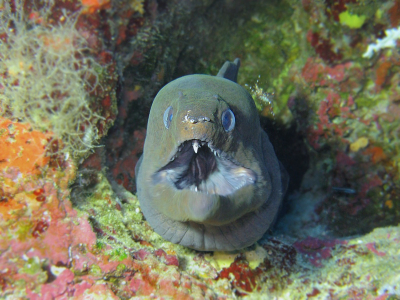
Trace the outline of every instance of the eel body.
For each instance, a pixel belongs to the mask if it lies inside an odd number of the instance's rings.
[[[228,251],[237,250],[251,245],[261,238],[275,220],[286,186],[285,181],[281,176],[281,167],[266,133],[261,128],[257,111],[254,102],[249,93],[236,82],[240,60],[236,59],[234,63],[226,62],[217,76],[203,75],[189,75],[174,80],[161,89],[155,98],[150,112],[143,154],[136,167],[137,193],[144,216],[155,231],[165,239],[201,251]]]

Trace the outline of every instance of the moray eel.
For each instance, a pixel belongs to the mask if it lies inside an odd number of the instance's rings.
[[[136,167],[137,193],[143,214],[154,230],[166,240],[201,251],[229,251],[241,249],[251,245],[261,238],[273,222],[279,209],[286,186],[285,180],[281,178],[282,170],[266,133],[261,129],[258,115],[253,99],[245,89],[236,83],[239,62],[238,58],[233,63],[227,61],[216,76],[204,75],[190,75],[179,78],[164,86],[155,97],[150,113],[143,153]]]

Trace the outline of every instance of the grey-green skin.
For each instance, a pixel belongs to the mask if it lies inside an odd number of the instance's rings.
[[[191,75],[182,77],[171,82],[161,89],[154,100],[151,108],[143,154],[136,168],[137,184],[137,193],[144,216],[155,231],[165,239],[178,244],[201,251],[229,251],[241,249],[251,245],[261,238],[275,220],[286,186],[282,184],[280,164],[266,133],[261,129],[258,115],[253,99],[247,91],[235,82],[239,64],[236,59],[235,66],[227,61],[217,76],[201,75]],[[233,178],[230,182],[244,182],[244,186],[229,194],[210,193],[188,189],[179,189],[169,180],[167,172],[160,172],[175,157],[181,144],[189,140],[206,141],[220,153],[220,160],[226,159],[238,166],[232,172],[224,171],[223,177]],[[234,114],[236,122],[232,131],[226,133],[221,122],[221,115],[229,107]],[[173,106],[173,117],[168,130],[163,121],[163,114],[169,106]],[[247,174],[251,174],[251,179],[245,179]]]

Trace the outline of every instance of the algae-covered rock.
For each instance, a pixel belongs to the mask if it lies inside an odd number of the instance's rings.
[[[324,299],[350,299],[357,297],[372,299],[398,295],[400,262],[399,255],[400,227],[379,228],[364,236],[342,239],[327,237],[301,237],[297,239],[282,231],[274,236],[265,239],[255,246],[236,253],[213,252],[204,254],[166,241],[153,232],[142,216],[136,197],[120,188],[115,188],[118,192],[114,195],[111,186],[102,174],[100,182],[92,188],[89,201],[80,208],[92,214],[91,221],[98,237],[98,248],[107,247],[106,253],[115,261],[126,261],[131,255],[137,263],[143,263],[130,285],[135,287],[130,293],[138,296],[151,294],[158,295],[184,295],[189,298],[185,286],[197,290],[202,285],[207,297],[219,297],[223,299],[232,299],[236,296],[247,296],[253,299],[273,299],[277,298],[304,299],[313,296]],[[117,295],[121,296],[122,289],[117,287],[127,278],[122,277],[109,283],[117,291]],[[118,211],[112,214],[110,209],[118,205]],[[177,278],[184,280],[179,284],[175,284]],[[123,267],[124,275],[130,269]]]

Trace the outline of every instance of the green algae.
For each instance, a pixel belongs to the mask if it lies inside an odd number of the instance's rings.
[[[116,274],[124,272],[126,270],[126,266],[123,264],[119,264],[116,269]]]
[[[111,259],[111,260],[115,260],[122,261],[128,257],[128,253],[127,253],[126,249],[122,248],[117,248],[109,251],[106,251],[106,254],[110,255]]]
[[[34,257],[32,258],[28,258],[26,262],[19,272],[31,275],[38,274],[41,272],[42,272],[42,265],[38,257]]]
[[[101,268],[99,268],[101,267],[95,264],[92,264],[89,269],[89,274],[96,277],[101,277],[103,274],[103,272]]]
[[[363,26],[364,23],[366,19],[366,16],[364,15],[360,15],[352,14],[347,10],[339,14],[339,20],[342,25],[345,25],[352,29],[357,29]]]
[[[163,239],[153,232],[151,228],[143,222],[143,217],[141,213],[139,203],[136,197],[127,191],[115,185],[117,192],[114,192],[111,185],[104,174],[101,172],[97,174],[96,184],[89,189],[83,187],[86,193],[73,193],[72,200],[80,211],[84,211],[92,215],[90,219],[94,228],[97,232],[101,231],[96,242],[96,248],[100,250],[105,249],[111,244],[112,248],[106,252],[114,259],[121,261],[128,255],[125,249],[139,249],[143,247],[140,243],[141,240],[146,240],[153,244],[158,244],[164,242]],[[148,239],[149,235],[153,238]]]
[[[105,243],[100,241],[96,241],[95,247],[99,250],[100,250],[104,249],[106,245]]]
[[[25,241],[25,240],[30,237],[28,236],[32,229],[32,224],[30,221],[26,220],[20,220],[18,223],[18,227],[16,233],[17,238],[21,241]]]
[[[278,122],[287,122],[291,119],[290,114],[287,108],[287,101],[295,87],[290,77],[290,70],[294,62],[299,59],[300,48],[293,24],[290,17],[293,13],[293,9],[287,1],[281,1],[274,4],[270,3],[260,6],[258,12],[246,25],[243,33],[245,57],[242,60],[242,66],[239,73],[239,82],[244,82],[250,86],[254,85],[256,78],[260,78],[258,85],[268,93],[274,93],[274,98],[273,103],[275,118]]]

